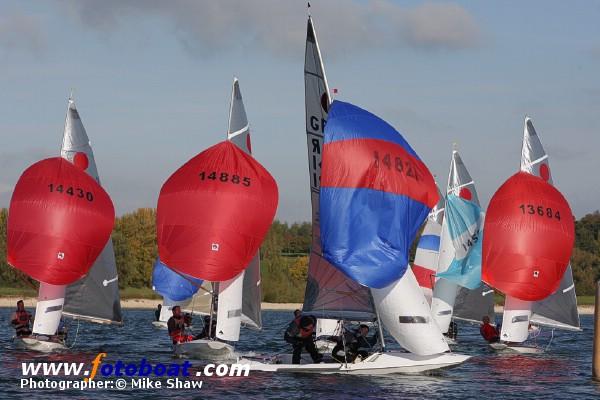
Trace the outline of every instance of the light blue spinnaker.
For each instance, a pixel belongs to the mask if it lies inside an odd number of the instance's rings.
[[[461,198],[453,194],[448,194],[445,213],[450,234],[455,251],[455,255],[454,259],[449,267],[445,272],[436,274],[437,277],[443,278],[469,289],[475,289],[481,285],[481,251],[483,219],[484,215],[479,206],[472,202]]]

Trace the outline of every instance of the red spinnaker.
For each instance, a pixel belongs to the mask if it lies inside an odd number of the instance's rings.
[[[559,191],[539,177],[523,172],[519,172],[511,177],[499,188],[490,201],[485,220],[483,240],[482,277],[483,281],[504,293],[522,300],[535,301],[544,299],[557,289],[568,265],[574,242],[574,225],[572,212],[567,201]]]
[[[56,285],[64,285],[72,283],[85,275],[91,267],[108,241],[114,225],[115,215],[113,204],[109,196],[99,184],[84,171],[63,158],[55,157],[37,162],[24,171],[16,185],[11,199],[8,220],[7,249],[7,262],[38,281]]]
[[[278,189],[275,181],[268,171],[255,160],[229,141],[224,141],[199,154],[190,160],[169,177],[161,189],[157,209],[157,238],[160,259],[176,271],[197,278],[214,282],[231,279],[244,270],[258,250],[268,231],[276,212],[278,200]]]

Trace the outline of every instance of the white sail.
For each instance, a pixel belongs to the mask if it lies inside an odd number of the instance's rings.
[[[44,335],[55,335],[60,324],[64,300],[65,290],[66,286],[62,285],[53,285],[41,282],[40,282],[38,298],[32,332],[35,334]]]
[[[433,315],[438,325],[443,333],[448,332],[449,325],[452,319],[455,302],[460,289],[459,285],[442,278],[437,278],[435,284],[433,291],[433,298],[431,307]],[[457,151],[453,149],[446,194],[452,194],[462,197],[478,205],[480,205],[475,187],[474,182]],[[439,273],[447,271],[455,256],[455,251],[449,231],[447,218],[445,218],[442,224],[442,228],[440,242],[440,251],[437,272]]]
[[[321,318],[356,320],[372,320],[376,318],[372,300],[368,289],[349,279],[345,275],[330,264],[322,257],[319,226],[319,196],[321,168],[321,154],[323,142],[323,131],[327,118],[330,101],[329,91],[317,38],[311,17],[309,16],[307,24],[307,30],[304,73],[305,91],[306,129],[312,213],[312,239],[308,270],[308,277],[303,310]]]
[[[401,279],[382,289],[370,289],[379,314],[379,319],[388,332],[392,335],[401,346],[412,353],[425,356],[442,353],[449,350],[448,346],[439,329],[433,317],[428,303],[424,296],[410,267],[409,267]]]
[[[503,340],[518,341],[513,339],[504,339],[505,331],[524,340],[527,338],[529,322],[550,327],[571,330],[579,330],[579,317],[577,309],[577,300],[572,275],[572,268],[569,264],[557,291],[547,298],[536,302],[528,302],[514,299],[507,296],[505,304],[505,313],[516,314],[519,318],[504,316],[501,336]],[[520,170],[542,178],[552,185],[552,179],[548,156],[545,151],[530,118],[525,118]],[[519,304],[516,311],[513,307],[515,303]],[[528,319],[526,323],[519,321]]]
[[[243,270],[242,273],[233,279],[219,283],[219,292],[217,314],[216,337],[222,340],[233,341],[238,341],[239,339],[241,322],[242,306],[243,278]]]

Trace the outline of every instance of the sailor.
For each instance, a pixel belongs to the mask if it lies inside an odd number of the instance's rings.
[[[368,337],[369,329],[368,325],[361,324],[356,332],[347,332],[343,339],[340,337],[337,344],[332,351],[332,357],[340,362],[347,362],[352,363],[358,356],[361,360],[367,358],[373,349],[378,340],[377,336]],[[344,350],[344,355],[339,353]]]
[[[154,313],[155,317],[155,321],[159,321],[160,319],[160,317],[162,306],[163,305],[159,304],[158,303],[157,308]]]
[[[209,327],[211,324],[211,319],[209,315],[205,315],[203,318],[203,329],[198,338],[207,338],[207,339],[216,337],[215,336],[217,322],[215,317],[212,318],[212,328],[209,334]]]
[[[496,327],[495,327],[490,324],[490,320],[488,316],[482,316],[482,324],[480,327],[480,332],[483,338],[489,343],[493,343],[498,342],[500,338],[499,333]]]
[[[24,303],[22,299],[17,302],[17,310],[13,314],[11,320],[11,324],[15,329],[17,337],[27,336],[31,335],[30,322],[32,321],[32,317],[30,313],[25,310]]]
[[[185,334],[185,327],[190,325],[186,323],[185,318],[181,311],[180,306],[173,306],[172,311],[173,315],[169,319],[167,323],[169,336],[172,338],[173,344],[182,343],[194,340],[194,336]]]
[[[295,310],[294,314],[295,318],[291,321],[286,330],[284,336],[284,340],[293,345],[293,351],[292,364],[300,364],[302,350],[305,349],[311,356],[313,362],[318,363],[322,360],[323,356],[319,354],[315,346],[313,338],[315,323],[315,318],[311,316],[302,316],[301,310]]]

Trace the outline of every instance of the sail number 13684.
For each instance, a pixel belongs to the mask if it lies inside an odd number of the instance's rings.
[[[519,207],[523,214],[537,215],[541,217],[554,218],[560,221],[561,218],[559,210],[554,210],[549,207],[544,207],[540,205],[525,204],[521,204]]]

